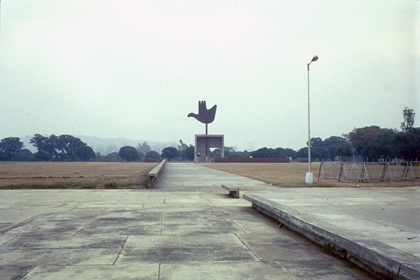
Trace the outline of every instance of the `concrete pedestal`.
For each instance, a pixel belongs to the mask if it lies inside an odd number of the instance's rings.
[[[221,150],[221,157],[224,158],[224,135],[207,135],[203,134],[205,135],[195,135],[195,149],[194,162],[200,163],[201,162],[209,162],[210,148],[220,148]]]
[[[306,173],[306,181],[304,181],[308,184],[312,184],[313,182],[313,173]]]

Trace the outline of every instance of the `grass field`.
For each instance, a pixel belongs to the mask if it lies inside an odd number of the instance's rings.
[[[146,187],[147,174],[158,163],[144,163],[140,162],[130,163],[113,162],[109,163],[97,162],[1,162],[0,167],[0,189],[48,189],[52,188],[93,189],[107,189],[142,188]],[[354,181],[348,183],[329,180],[317,180],[320,163],[312,163],[311,168],[314,175],[314,185],[305,184],[305,178],[308,167],[307,163],[207,163],[200,165],[224,171],[262,181],[274,185],[286,187],[388,187],[420,185],[420,182],[404,181],[397,181],[392,183],[388,181],[370,183]]]
[[[311,172],[313,172],[314,182],[313,184],[305,184],[306,173],[308,172],[308,163],[205,163],[200,165],[231,173],[265,182],[271,184],[284,187],[388,187],[420,185],[420,182],[406,181],[397,181],[393,182],[387,181],[378,181],[371,183],[361,182],[354,180],[348,183],[335,180],[320,180],[318,183],[318,176],[320,165],[320,163],[311,163]]]
[[[149,163],[135,162],[131,163],[113,162],[109,163],[97,162],[5,162],[0,164],[0,189],[40,189],[57,188],[92,189],[97,188],[101,189],[132,188],[142,188],[146,186],[147,174],[158,163]]]

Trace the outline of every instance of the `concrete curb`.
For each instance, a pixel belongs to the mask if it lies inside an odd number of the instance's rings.
[[[150,188],[154,185],[153,184],[157,178],[160,172],[163,168],[166,162],[166,159],[165,159],[161,162],[148,173],[148,188]]]
[[[317,243],[332,250],[341,256],[348,259],[361,267],[382,278],[387,279],[420,279],[420,259],[413,255],[405,253],[395,248],[382,243],[356,234],[327,223],[291,208],[254,194],[244,194],[243,198],[252,203],[252,207],[261,212],[277,220],[291,229],[302,234]]]

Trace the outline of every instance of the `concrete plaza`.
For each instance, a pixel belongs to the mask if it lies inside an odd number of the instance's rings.
[[[242,193],[277,199],[282,203],[293,202],[293,207],[307,207],[305,211],[314,212],[316,219],[324,219],[329,223],[334,223],[334,215],[329,216],[325,208],[308,209],[311,195],[303,195],[301,199],[287,189],[272,186],[250,179],[188,163],[167,163],[152,189],[106,190],[0,190],[0,279],[206,279],[372,279],[371,276],[348,261],[335,256],[322,247],[285,227],[280,228],[277,221],[262,214],[251,207],[251,203],[243,199],[231,198],[220,184],[240,186]],[[412,233],[418,232],[418,226],[413,226],[411,221],[402,219],[404,234],[399,233],[398,237],[410,238]],[[357,225],[365,225],[362,208],[358,205],[353,231],[366,231]],[[330,204],[341,209],[336,215],[338,223],[345,224],[345,218],[342,213],[352,208],[350,204],[343,205]],[[387,233],[375,231],[374,235],[392,239]],[[418,246],[418,239],[408,239],[412,247]],[[379,216],[376,212],[369,216],[370,221],[376,220]],[[367,201],[366,196],[358,200],[354,197],[354,202]],[[398,228],[398,221],[393,221],[392,228]],[[417,189],[411,196],[419,194]],[[396,207],[394,201],[388,205]],[[303,197],[309,198],[305,204]]]

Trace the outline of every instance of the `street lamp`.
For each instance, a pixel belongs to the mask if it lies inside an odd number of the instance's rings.
[[[311,184],[313,183],[313,173],[311,173],[311,149],[310,126],[310,95],[309,76],[309,67],[311,63],[316,61],[318,60],[318,56],[316,54],[312,59],[307,65],[308,85],[308,172],[306,175],[306,183]]]

